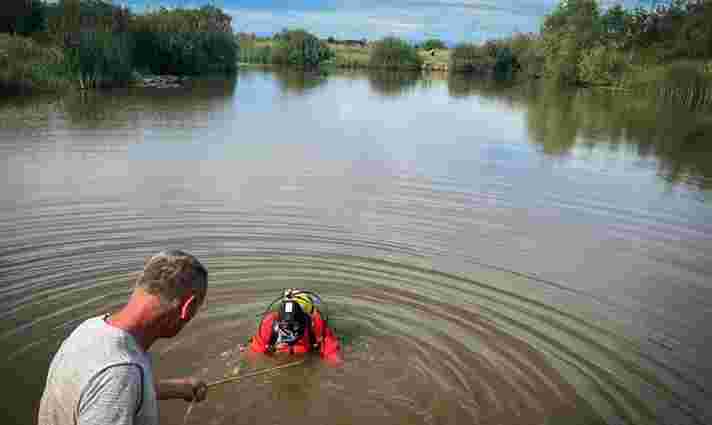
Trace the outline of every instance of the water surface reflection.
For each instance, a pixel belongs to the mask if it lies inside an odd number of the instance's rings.
[[[321,422],[530,424],[537,423],[709,423],[712,414],[706,400],[712,378],[709,321],[712,273],[712,207],[706,200],[710,179],[709,116],[610,93],[585,91],[564,92],[541,86],[509,86],[452,76],[447,79],[388,73],[336,73],[329,75],[279,70],[242,72],[233,80],[202,81],[190,90],[120,90],[4,102],[0,109],[0,160],[7,176],[0,184],[0,351],[6,360],[0,368],[9,388],[6,423],[27,423],[38,400],[49,359],[64,335],[83,318],[120,306],[143,257],[165,247],[181,247],[203,258],[211,272],[211,289],[204,313],[178,339],[158,345],[154,353],[159,377],[181,370],[212,380],[245,365],[236,347],[255,331],[256,316],[282,287],[303,286],[320,292],[332,310],[333,325],[347,346],[345,369],[331,370],[314,363],[303,369],[223,389],[194,411],[189,423]],[[167,402],[160,411],[164,423],[182,423],[185,404]]]
[[[385,97],[398,97],[406,94],[416,88],[418,83],[422,81],[418,73],[410,72],[401,72],[384,70],[380,71],[376,70],[367,73],[370,87],[373,92]]]
[[[594,161],[596,155],[602,153],[611,157],[634,156],[640,168],[653,167],[662,178],[673,183],[680,183],[704,190],[710,190],[712,171],[712,146],[705,142],[712,139],[712,114],[705,110],[691,110],[684,106],[668,102],[659,102],[643,96],[602,90],[565,90],[545,82],[515,85],[474,79],[455,73],[448,78],[448,90],[450,95],[456,98],[478,97],[497,100],[509,106],[526,112],[526,122],[530,140],[540,148],[542,153],[556,157],[565,158],[570,156],[589,157]]]

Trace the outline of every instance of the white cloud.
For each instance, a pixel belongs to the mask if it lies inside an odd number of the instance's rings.
[[[411,40],[420,40],[431,37],[436,37],[453,42],[466,41],[478,42],[488,38],[505,36],[517,31],[537,31],[542,20],[535,10],[548,10],[547,3],[554,3],[558,0],[515,0],[511,3],[504,3],[494,0],[386,0],[344,1],[340,4],[326,1],[322,9],[314,8],[307,9],[299,5],[269,9],[262,6],[250,6],[240,7],[237,1],[224,0],[226,12],[232,15],[234,30],[264,34],[271,34],[285,28],[303,28],[322,37],[332,36],[355,39],[366,38],[373,40],[389,35],[395,35]]]
[[[420,25],[415,23],[411,23],[403,22],[396,20],[392,19],[372,18],[368,18],[367,21],[370,25],[385,29],[402,30],[413,30],[417,29]]]

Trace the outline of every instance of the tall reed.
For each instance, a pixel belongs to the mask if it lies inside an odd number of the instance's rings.
[[[238,57],[238,46],[232,35],[220,33],[202,32],[172,32],[150,31],[138,31],[134,33],[135,39],[134,60],[136,68],[141,71],[146,71],[156,74],[195,75],[220,72],[231,72],[236,69]]]
[[[632,80],[626,82],[635,90],[644,92],[648,95],[683,105],[689,108],[708,107],[712,106],[712,75],[706,72],[705,64],[693,61],[679,61],[670,64],[650,68],[646,71],[632,76]]]
[[[78,47],[68,49],[67,56],[68,65],[82,89],[123,85],[131,80],[133,68],[132,53],[134,44],[131,35],[127,33],[114,33],[103,31],[87,31],[80,34]]]
[[[140,16],[136,16],[129,28],[135,37],[134,61],[137,69],[157,74],[193,75],[217,72],[231,72],[237,69],[239,46],[232,33],[229,16],[224,14],[221,10],[210,6],[206,6],[199,9],[160,9]]]

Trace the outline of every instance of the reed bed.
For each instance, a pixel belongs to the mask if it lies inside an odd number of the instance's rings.
[[[20,18],[9,20],[0,16],[0,87],[5,91],[43,90],[76,87],[83,89],[126,85],[142,73],[184,75],[198,75],[236,71],[239,47],[232,32],[231,17],[212,5],[194,9],[158,9],[134,16],[127,7],[116,6],[109,1],[97,0],[60,0],[52,3],[33,0],[27,3],[22,25],[12,24]],[[3,32],[17,33],[24,36],[3,34]]]
[[[648,96],[682,105],[688,108],[712,107],[712,76],[707,70],[707,64],[696,61],[680,61],[672,64],[650,68],[648,71],[632,77],[635,80],[626,82],[634,91],[641,92]]]
[[[65,67],[65,59],[63,51],[59,48],[43,46],[29,38],[4,34],[0,34],[0,90],[7,93],[22,92],[30,90],[43,91],[64,88],[69,85],[68,73]]]

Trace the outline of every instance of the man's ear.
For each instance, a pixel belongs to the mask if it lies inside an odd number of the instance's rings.
[[[180,318],[183,320],[187,320],[191,317],[189,317],[189,312],[191,308],[191,306],[195,304],[196,302],[196,297],[195,295],[191,295],[183,304],[181,308],[181,313]]]

